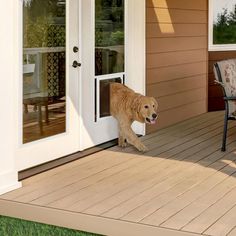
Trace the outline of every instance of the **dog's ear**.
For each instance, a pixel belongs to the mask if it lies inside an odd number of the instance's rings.
[[[156,108],[158,107],[158,105],[157,100],[153,97],[151,97],[151,98],[154,103]]]
[[[142,121],[143,118],[140,112],[142,104],[142,97],[140,96],[138,96],[133,100],[132,105],[132,111],[134,116],[136,120],[141,121]]]
[[[138,96],[134,98],[132,102],[132,110],[135,112],[139,112],[141,107],[141,96]]]

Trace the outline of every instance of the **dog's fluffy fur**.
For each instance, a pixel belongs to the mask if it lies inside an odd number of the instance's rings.
[[[131,144],[135,146],[139,151],[143,152],[147,151],[147,147],[144,145],[133,131],[131,127],[132,123],[136,121],[144,123],[154,124],[157,118],[157,109],[158,105],[156,100],[152,97],[147,97],[135,92],[126,86],[118,83],[110,83],[110,109],[111,115],[117,119],[119,127],[119,146],[124,147],[127,145],[126,141]]]

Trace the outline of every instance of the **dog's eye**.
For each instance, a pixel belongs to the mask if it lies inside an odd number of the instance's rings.
[[[155,108],[155,105],[153,105],[153,108]]]
[[[144,108],[147,109],[150,107],[147,105],[145,105]]]

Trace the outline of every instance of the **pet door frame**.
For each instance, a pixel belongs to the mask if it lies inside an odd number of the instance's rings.
[[[101,95],[100,88],[100,82],[105,80],[109,80],[120,79],[121,83],[121,84],[125,84],[125,72],[120,73],[110,74],[98,76],[95,77],[95,122],[108,121],[113,118],[110,116],[112,115],[104,116],[106,117],[101,117],[100,106],[100,98],[102,94]]]

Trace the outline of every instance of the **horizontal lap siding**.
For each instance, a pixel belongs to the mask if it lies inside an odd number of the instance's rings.
[[[147,9],[146,10],[146,51],[147,69],[146,73],[147,81],[146,83],[147,95],[155,97],[159,103],[159,120],[157,125],[147,127],[147,133],[155,131],[160,128],[170,125],[200,114],[207,111],[207,73],[208,69],[207,64],[208,59],[207,46],[207,0],[201,0],[197,1],[191,0],[146,0]]]
[[[209,73],[208,84],[208,110],[211,111],[215,111],[224,109],[224,105],[223,96],[222,90],[220,86],[214,83],[215,78],[213,72],[213,64],[218,61],[226,59],[235,58],[236,58],[236,51],[220,51],[222,52],[217,51],[213,52],[214,51],[210,52],[209,53],[209,62],[208,69]]]

